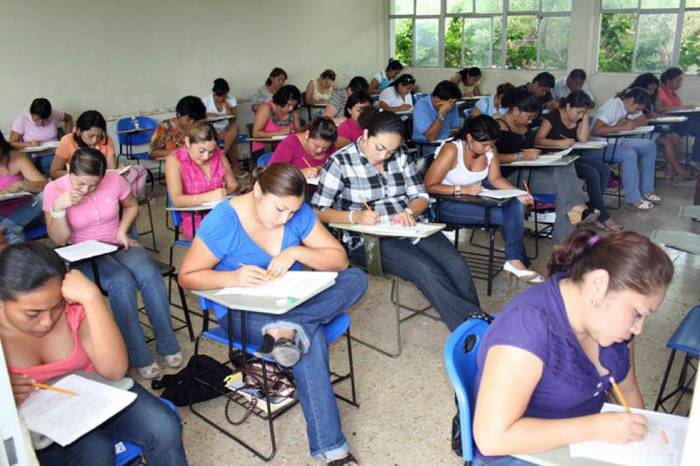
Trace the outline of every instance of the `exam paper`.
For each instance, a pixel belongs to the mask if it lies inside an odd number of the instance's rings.
[[[302,299],[315,294],[319,290],[327,286],[329,282],[334,282],[338,272],[297,271],[290,271],[281,277],[273,280],[263,285],[255,287],[229,287],[223,288],[216,293],[216,295],[234,295],[257,296]]]
[[[527,192],[519,189],[500,189],[494,190],[488,189],[484,189],[477,194],[481,197],[484,197],[498,199],[507,199],[520,196],[527,194]]]
[[[105,243],[95,240],[89,240],[69,246],[55,249],[56,252],[65,260],[69,262],[75,262],[93,257],[110,253],[115,251],[119,248],[117,246]]]

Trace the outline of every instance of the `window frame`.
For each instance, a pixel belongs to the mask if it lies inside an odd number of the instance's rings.
[[[700,6],[694,7],[686,7],[686,0],[679,0],[679,6],[675,8],[641,8],[642,0],[636,0],[637,4],[636,8],[623,8],[605,9],[603,5],[603,0],[598,0],[597,45],[595,49],[595,72],[603,74],[623,73],[628,74],[637,74],[647,72],[657,72],[661,70],[636,70],[639,40],[639,33],[640,15],[657,14],[677,14],[676,20],[675,33],[673,44],[673,48],[671,56],[671,62],[668,66],[680,67],[680,55],[682,38],[686,12],[696,12],[700,13]],[[621,13],[631,13],[635,15],[635,19],[634,46],[630,71],[619,72],[611,71],[601,71],[599,68],[599,59],[602,31],[602,20],[604,14],[618,14]]]
[[[510,0],[502,0],[502,11],[490,13],[476,13],[476,0],[470,0],[472,7],[472,13],[447,13],[446,8],[447,0],[440,0],[440,14],[420,15],[416,13],[417,2],[421,0],[413,0],[413,14],[391,14],[391,0],[388,0],[388,38],[390,54],[395,56],[395,43],[392,39],[391,21],[397,19],[412,19],[412,36],[411,67],[427,68],[436,67],[445,68],[445,28],[447,19],[455,18],[461,18],[461,27],[462,31],[460,53],[460,60],[459,69],[469,64],[463,63],[464,55],[463,47],[464,41],[464,18],[501,18],[501,24],[500,38],[501,42],[500,61],[496,66],[480,66],[485,69],[496,70],[514,70],[507,67],[507,22],[509,16],[536,16],[538,21],[537,46],[537,53],[534,70],[545,70],[553,68],[543,66],[541,60],[542,30],[543,18],[567,17],[571,18],[573,6],[567,11],[542,11],[542,0],[536,0],[538,10],[531,10],[508,12]],[[438,65],[416,65],[416,19],[438,19]]]

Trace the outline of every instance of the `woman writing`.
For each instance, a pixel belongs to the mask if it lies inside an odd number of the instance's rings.
[[[363,92],[352,94],[348,99],[344,111],[345,119],[341,125],[337,129],[338,137],[335,147],[341,148],[352,142],[354,142],[363,134],[363,129],[360,124],[360,115],[368,108],[372,108],[372,100],[370,96]]]
[[[160,122],[153,134],[151,141],[151,159],[161,159],[167,157],[183,144],[186,136],[191,125],[195,122],[206,119],[206,107],[200,98],[193,96],[185,96],[178,101],[175,110],[176,114],[174,118],[167,119]]]
[[[326,161],[335,150],[334,144],[337,138],[337,129],[335,123],[329,117],[318,117],[312,121],[305,131],[287,136],[276,148],[269,163],[288,163],[293,165],[301,171],[307,179],[316,178],[319,174]]]
[[[288,78],[287,73],[281,68],[277,67],[273,68],[265,82],[255,93],[252,98],[252,103],[251,107],[253,112],[256,113],[262,104],[271,101],[274,94],[282,88]]]
[[[272,98],[271,102],[261,104],[256,113],[252,129],[253,136],[256,138],[268,138],[286,135],[294,133],[301,128],[301,119],[298,111],[298,107],[301,101],[301,94],[298,88],[292,85],[285,85],[276,92]],[[264,145],[258,142],[254,142],[252,147],[253,153],[264,149]]]
[[[308,105],[320,105],[327,104],[329,100],[336,91],[337,87],[335,82],[336,78],[336,73],[330,69],[326,69],[320,74],[318,78],[309,81],[305,93],[305,103]]]
[[[390,58],[384,70],[376,73],[372,78],[370,82],[369,91],[370,94],[378,94],[392,83],[395,78],[399,76],[404,67],[400,61],[393,58]]]
[[[415,78],[409,74],[404,74],[399,77],[389,86],[382,91],[379,96],[379,108],[386,111],[397,112],[410,112],[413,107],[413,97],[411,93],[415,85]]]

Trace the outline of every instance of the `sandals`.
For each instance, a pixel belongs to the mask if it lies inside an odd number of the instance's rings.
[[[173,354],[164,356],[166,363],[169,368],[177,368],[181,367],[184,361],[181,352],[178,352]]]
[[[567,213],[567,215],[571,224],[574,225],[590,223],[596,221],[600,214],[600,210],[594,209],[586,208],[582,210],[572,210]]]
[[[594,227],[601,230],[609,232],[614,232],[623,230],[624,228],[622,225],[615,223],[611,225],[606,224],[606,223],[599,220],[598,220],[593,223]]]
[[[141,367],[137,369],[138,372],[141,377],[147,380],[151,380],[156,378],[160,375],[161,369],[157,362],[154,362],[147,366]]]
[[[655,204],[661,204],[662,200],[661,197],[654,193],[648,193],[643,196],[646,200]]]
[[[348,464],[349,463],[354,463],[359,465],[359,463],[356,459],[352,454],[348,452],[346,456],[342,458],[330,461],[331,462],[325,463],[329,466],[343,466]]]
[[[630,204],[630,206],[638,210],[648,210],[654,207],[656,205],[655,204],[647,200],[640,200],[638,203],[634,204]]]

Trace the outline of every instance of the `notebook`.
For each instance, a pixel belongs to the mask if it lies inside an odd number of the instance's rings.
[[[291,299],[295,301],[303,299],[316,294],[321,290],[324,290],[334,283],[337,276],[337,272],[297,271],[290,271],[281,277],[273,280],[263,285],[255,287],[229,287],[223,288],[216,293],[217,296],[228,295],[256,296],[277,298],[283,300],[287,300]]]
[[[69,395],[46,390],[36,390],[20,405],[19,410],[30,430],[46,436],[62,446],[69,445],[77,439],[94,429],[132,403],[137,398],[135,393],[90,380],[75,374],[71,374],[54,383],[53,386],[74,391],[79,395]]]
[[[570,445],[570,457],[584,457],[615,464],[635,466],[672,466],[681,464],[683,447],[688,424],[688,418],[653,411],[636,409],[632,408],[632,412],[645,415],[648,423],[648,432],[642,441],[619,444],[614,444],[595,441],[578,443]],[[600,412],[624,412],[624,407],[606,403]]]
[[[478,194],[480,197],[484,197],[496,199],[507,199],[524,195],[527,195],[527,192],[519,189],[502,189],[494,190],[488,189],[484,189]]]
[[[68,246],[55,249],[56,253],[68,262],[75,262],[102,255],[112,253],[119,248],[115,245],[109,244],[94,240],[90,240]]]

